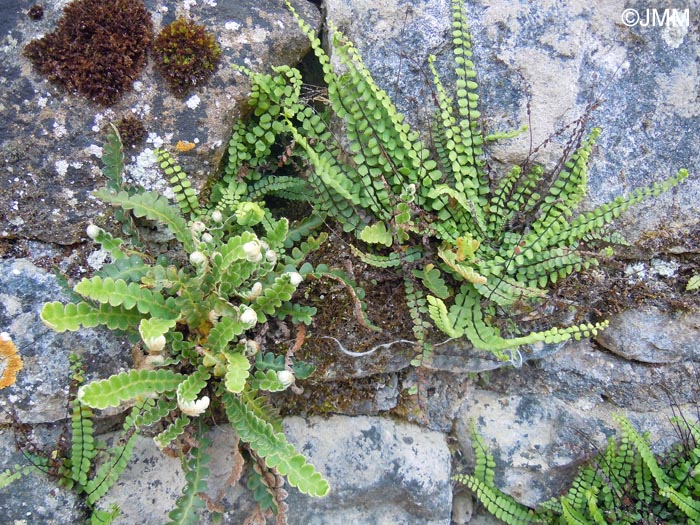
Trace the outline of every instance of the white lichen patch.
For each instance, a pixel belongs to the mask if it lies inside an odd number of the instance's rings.
[[[664,25],[661,35],[665,43],[672,49],[677,49],[683,42],[689,30],[689,25],[679,24],[673,24],[669,23]]]
[[[224,24],[224,28],[229,31],[237,31],[239,30],[241,26],[238,22],[232,21],[228,21]]]
[[[133,162],[125,166],[125,170],[129,181],[142,187],[148,190],[155,191],[169,198],[173,198],[174,195],[168,183],[163,179],[160,168],[158,166],[157,157],[152,149],[146,148],[135,158],[131,157]]]
[[[59,176],[63,177],[67,174],[68,166],[69,168],[69,163],[65,160],[62,159],[55,162],[54,166]]]
[[[185,103],[188,108],[193,110],[196,109],[199,105],[201,101],[200,97],[196,94],[195,94],[189,98]]]
[[[667,261],[660,259],[652,259],[650,266],[651,271],[656,274],[663,277],[675,277],[679,268],[679,264],[674,261]]]
[[[663,100],[663,104],[657,107],[657,118],[664,119],[670,110],[680,117],[685,118],[692,118],[700,116],[700,106],[697,102],[697,95],[700,91],[700,72],[697,63],[687,63],[672,71],[670,75],[657,76],[657,82],[660,92],[656,99]]]
[[[163,146],[164,142],[163,138],[162,138],[158,135],[156,133],[150,132],[148,135],[146,142],[153,145],[155,148],[159,148]]]
[[[87,258],[87,262],[89,266],[93,269],[97,271],[101,269],[108,260],[110,256],[108,251],[101,249],[90,254]]]
[[[7,316],[13,317],[17,315],[22,312],[22,303],[17,297],[2,293],[0,293],[0,305],[2,305]]]
[[[58,122],[54,122],[53,125],[53,133],[54,137],[58,139],[63,137],[67,134],[67,130],[65,126],[62,124]]]
[[[85,148],[84,152],[88,155],[93,156],[100,158],[102,157],[103,151],[102,147],[99,146],[94,144],[91,144],[91,145],[86,148]]]

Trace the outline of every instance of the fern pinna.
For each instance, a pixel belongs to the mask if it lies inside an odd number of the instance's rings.
[[[291,241],[288,219],[273,219],[265,209],[255,203],[242,201],[222,210],[200,205],[183,171],[165,150],[157,155],[177,195],[175,205],[156,193],[124,186],[114,168],[114,152],[110,150],[109,168],[112,182],[106,189],[95,192],[98,197],[128,213],[129,224],[138,227],[138,219],[150,220],[166,230],[183,249],[169,258],[158,254],[150,255],[143,246],[116,237],[94,224],[88,228],[88,234],[110,254],[112,261],[92,277],[83,279],[72,288],[80,299],[69,303],[52,302],[45,305],[40,316],[45,324],[59,332],[100,325],[127,333],[144,350],[136,368],[81,386],[77,398],[81,406],[99,409],[135,402],[140,409],[133,422],[140,427],[166,423],[154,440],[162,449],[171,445],[189,428],[197,428],[202,415],[212,413],[209,406],[226,415],[242,441],[262,458],[270,470],[285,475],[289,483],[308,494],[321,497],[329,491],[328,483],[280,433],[266,401],[267,395],[293,387],[296,381],[306,379],[314,370],[313,366],[263,350],[255,338],[256,329],[275,317],[309,325],[316,309],[292,302],[296,288],[308,277],[331,270],[303,263],[305,256],[321,244],[325,235],[309,237],[298,231]],[[197,482],[188,488],[171,517],[175,523],[194,523],[202,505],[188,500],[199,498],[205,444],[203,440],[190,465],[197,474],[189,476]],[[75,477],[85,478],[84,465],[74,465]],[[107,144],[118,145],[119,137],[112,135]]]
[[[335,66],[308,24],[297,17],[300,27],[309,37],[327,83],[326,97],[309,97],[298,71],[285,66],[274,69],[274,74],[258,74],[242,69],[253,81],[252,116],[236,124],[229,148],[224,184],[215,199],[224,206],[246,198],[261,199],[266,195],[308,200],[313,209],[311,222],[333,217],[346,232],[354,232],[365,248],[351,246],[351,250],[367,264],[394,268],[403,273],[416,339],[426,347],[427,318],[450,338],[467,338],[475,348],[489,351],[501,358],[511,358],[519,346],[540,342],[554,343],[595,334],[606,322],[553,329],[505,338],[493,320],[528,303],[541,303],[551,283],[596,263],[595,257],[579,249],[582,242],[592,239],[631,205],[669,190],[688,176],[686,169],[658,184],[643,188],[586,212],[575,213],[587,190],[587,165],[600,130],[594,128],[551,174],[538,165],[516,166],[500,177],[488,171],[484,149],[489,141],[511,137],[513,133],[484,136],[481,129],[476,78],[463,0],[453,0],[452,34],[456,78],[454,95],[449,95],[430,60],[438,108],[430,145],[405,121],[385,91],[378,87],[353,44],[330,24]],[[342,120],[342,139],[329,123],[329,114]],[[270,157],[286,139],[288,144],[273,163]],[[304,177],[291,177],[289,168],[302,168]],[[324,101],[327,109],[317,110]]]
[[[475,461],[474,474],[457,474],[454,479],[468,487],[489,512],[507,524],[524,525],[531,523],[574,525],[588,525],[656,523],[700,523],[700,475],[696,470],[700,466],[699,425],[678,417],[676,424],[686,426],[688,430],[685,442],[664,453],[659,461],[651,451],[648,436],[640,434],[624,416],[614,417],[621,428],[618,439],[610,438],[607,447],[594,459],[580,469],[567,492],[542,504],[536,509],[531,509],[517,502],[494,485],[495,461],[472,423],[471,432]]]

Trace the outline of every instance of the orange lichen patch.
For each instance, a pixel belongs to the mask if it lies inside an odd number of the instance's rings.
[[[2,370],[0,374],[0,389],[8,387],[12,385],[16,382],[16,375],[23,367],[23,363],[16,347],[9,336],[5,331],[0,334],[0,369]]]
[[[175,146],[178,152],[187,152],[195,148],[195,144],[191,142],[179,140]]]

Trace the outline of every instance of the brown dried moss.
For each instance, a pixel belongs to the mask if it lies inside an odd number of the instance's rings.
[[[130,90],[133,82],[140,74],[145,64],[153,30],[151,17],[141,0],[77,0],[66,6],[55,30],[41,38],[31,42],[24,48],[24,53],[40,73],[68,90],[79,93],[102,105],[113,105],[125,91]]]
[[[154,43],[154,53],[157,68],[175,95],[179,97],[185,96],[192,88],[205,82],[215,72],[221,54],[221,50],[213,35],[207,32],[204,26],[183,18],[179,18],[162,29]]]
[[[147,135],[145,127],[142,121],[138,118],[132,115],[128,115],[121,119],[117,125],[117,129],[123,145],[126,147],[134,147],[143,142]]]

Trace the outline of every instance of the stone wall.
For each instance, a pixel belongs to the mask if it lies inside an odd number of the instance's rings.
[[[636,306],[613,317],[610,328],[596,340],[567,344],[545,358],[528,361],[521,369],[497,368],[456,346],[436,357],[432,369],[411,372],[404,361],[379,382],[394,393],[377,390],[387,402],[326,419],[290,417],[285,424],[288,434],[332,482],[333,492],[327,499],[311,501],[291,491],[289,523],[436,524],[493,523],[459,487],[452,495],[450,449],[469,455],[468,422],[473,419],[497,458],[498,484],[521,501],[533,505],[565,489],[579,464],[614,431],[611,414],[621,412],[651,434],[660,449],[674,438],[668,419],[672,402],[694,415],[700,382],[696,374],[700,320],[696,311],[676,311],[665,302]],[[255,68],[297,63],[309,46],[279,1],[145,1],[157,28],[182,12],[211,27],[223,47],[224,61],[210,82],[183,101],[169,95],[151,66],[118,104],[106,110],[60,90],[35,73],[21,53],[24,44],[53,28],[66,1],[45,2],[45,18],[35,22],[24,15],[33,2],[19,0],[2,4],[0,112],[5,123],[0,134],[0,328],[13,336],[26,364],[16,385],[0,392],[0,405],[31,426],[36,439],[50,447],[66,416],[67,354],[78,350],[89,365],[89,378],[104,377],[130,365],[129,347],[124,341],[98,330],[67,335],[50,333],[37,319],[42,303],[62,294],[49,269],[54,263],[73,278],[90,271],[96,260],[85,240],[84,227],[104,210],[89,192],[103,184],[97,156],[106,123],[132,113],[143,119],[149,134],[146,143],[129,154],[129,174],[154,188],[164,187],[149,151],[184,139],[197,145],[177,158],[200,185],[221,159],[231,123],[242,113],[249,85],[229,67],[233,62]],[[700,6],[680,3],[668,7],[689,8],[690,27],[626,26],[620,17],[629,6],[646,15],[642,2],[510,2],[497,0],[468,3],[485,128],[490,132],[509,130],[529,123],[531,132],[492,148],[491,166],[521,162],[535,146],[583,114],[587,105],[597,102],[590,121],[604,130],[591,162],[589,206],[663,178],[686,166],[692,175],[685,185],[628,213],[619,227],[632,240],[645,239],[644,231],[660,231],[671,241],[654,253],[636,252],[645,284],[662,291],[679,276],[657,269],[698,260],[697,230],[700,145]],[[413,123],[424,126],[430,122],[431,94],[425,66],[427,54],[434,54],[447,85],[450,77],[449,0],[326,0],[321,15],[310,2],[295,0],[296,9],[315,24],[330,20],[355,42],[371,71]],[[162,523],[180,489],[180,463],[161,454],[144,438],[131,467],[107,498],[124,508],[123,523]],[[0,514],[15,523],[75,524],[83,513],[74,494],[37,477],[0,492]],[[7,412],[0,413],[1,470],[21,460]],[[388,414],[403,390],[420,385],[422,412],[407,414],[408,423]],[[225,523],[241,523],[253,506],[249,495],[237,488],[227,493]],[[567,139],[555,135],[551,145],[541,150],[537,160],[551,167]],[[219,457],[227,459],[228,435],[215,435]]]

